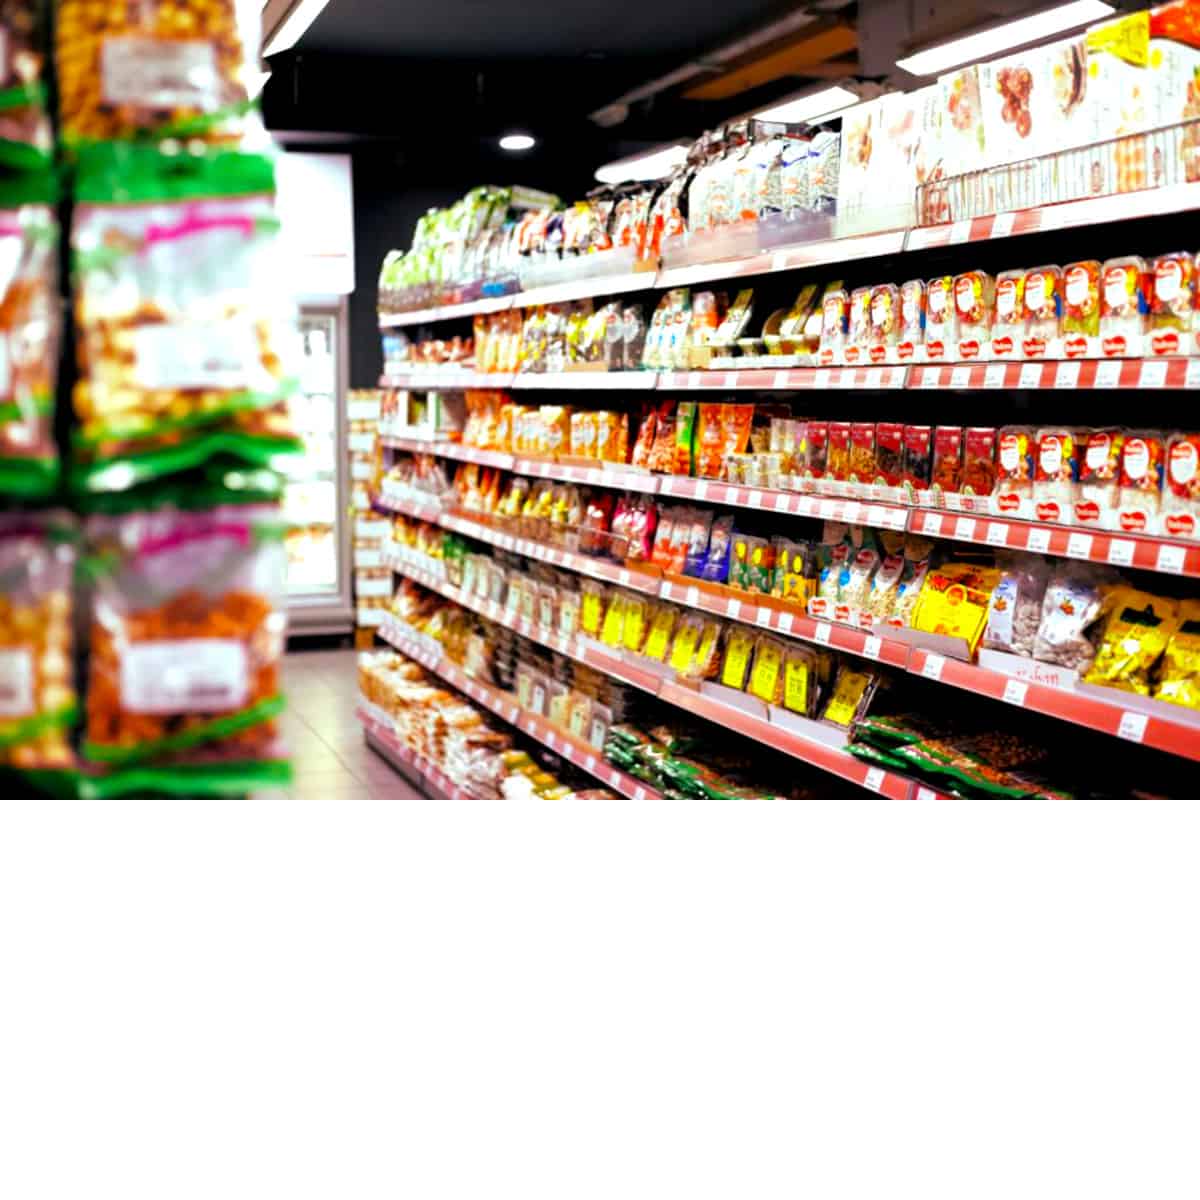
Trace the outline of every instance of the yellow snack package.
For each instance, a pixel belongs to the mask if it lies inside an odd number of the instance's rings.
[[[651,604],[645,597],[639,594],[626,596],[622,641],[624,648],[632,653],[641,653],[648,633]]]
[[[756,642],[753,665],[747,690],[751,694],[771,705],[779,704],[783,697],[785,682],[784,674],[785,646],[777,639],[760,634]]]
[[[702,621],[698,616],[688,615],[678,624],[671,647],[669,665],[678,675],[687,678],[702,631]]]
[[[1179,602],[1178,624],[1167,642],[1154,698],[1193,709],[1200,709],[1200,600],[1185,599]]]
[[[723,626],[721,622],[711,618],[701,618],[701,633],[688,672],[690,678],[704,680],[716,677],[720,662],[720,642]]]
[[[784,659],[784,683],[782,703],[785,709],[807,718],[813,715],[819,690],[817,667],[817,657],[809,648],[798,646],[787,646]]]
[[[1084,677],[1086,682],[1149,696],[1151,691],[1150,674],[1179,623],[1179,609],[1176,601],[1146,593],[1130,587],[1117,586],[1106,599],[1107,615],[1095,659]]]
[[[584,580],[581,585],[580,627],[585,634],[594,638],[599,636],[604,616],[605,600],[604,590],[601,584],[592,580]]]
[[[720,678],[721,684],[739,691],[745,690],[750,663],[754,645],[754,636],[750,629],[739,627],[731,631],[728,639],[722,664]]]
[[[964,639],[973,655],[987,623],[992,593],[1000,579],[1000,572],[994,568],[982,568],[966,563],[949,563],[929,571],[926,576],[913,613],[912,627],[921,631]]]
[[[673,606],[663,605],[656,612],[652,620],[643,650],[646,657],[660,662],[664,661],[669,649],[678,614]]]
[[[840,670],[822,718],[840,726],[849,727],[855,718],[864,714],[877,685],[878,677],[872,673],[844,667]]]
[[[619,648],[622,643],[624,625],[627,606],[627,598],[623,593],[615,592],[611,597],[601,626],[600,641],[613,648]]]

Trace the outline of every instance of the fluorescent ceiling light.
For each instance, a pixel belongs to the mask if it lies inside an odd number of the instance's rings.
[[[815,121],[859,102],[860,97],[848,88],[836,85],[797,97],[753,114],[756,119],[790,124]]]
[[[687,150],[685,146],[672,144],[646,153],[632,156],[602,166],[595,171],[595,178],[600,182],[611,184],[633,181],[649,181],[664,178],[686,162]]]
[[[930,76],[968,62],[977,62],[1014,48],[1039,41],[1109,16],[1115,11],[1113,6],[1100,0],[1073,0],[1073,2],[1061,5],[929,48],[897,61],[896,66],[916,76]]]
[[[298,0],[268,39],[263,51],[264,56],[275,54],[291,49],[299,40],[327,5],[330,0]]]
[[[521,133],[516,133],[503,136],[498,140],[501,149],[511,152],[518,152],[531,149],[536,143],[536,139],[530,135]]]

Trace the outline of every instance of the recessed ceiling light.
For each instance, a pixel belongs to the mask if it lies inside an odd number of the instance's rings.
[[[499,140],[500,149],[511,152],[519,152],[529,150],[536,144],[536,140],[533,136],[522,133],[515,133],[502,136]]]
[[[898,67],[916,76],[930,76],[966,63],[981,61],[1008,50],[1041,40],[1111,15],[1115,11],[1112,5],[1099,0],[1073,0],[1073,1],[920,51],[896,62]]]
[[[756,119],[788,123],[799,123],[818,120],[857,103],[861,97],[853,91],[843,86],[831,86],[784,102],[753,114]]]

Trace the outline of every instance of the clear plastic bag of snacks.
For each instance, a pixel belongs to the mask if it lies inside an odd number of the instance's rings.
[[[901,327],[901,290],[891,284],[882,284],[870,289],[870,313],[869,358],[872,363],[886,362],[893,355],[900,340]]]
[[[1170,436],[1166,450],[1162,505],[1162,532],[1172,536],[1195,538],[1200,530],[1200,433],[1175,433]]]
[[[216,453],[232,454],[252,463],[269,465],[281,451],[298,448],[287,417],[287,397],[294,391],[295,309],[289,290],[279,285],[286,272],[273,198],[273,163],[262,156],[221,151],[170,156],[146,146],[111,144],[91,147],[80,159],[72,237],[75,258],[77,347],[80,374],[73,399],[81,423],[76,442],[87,465],[81,482],[95,490],[107,490],[202,464]],[[105,468],[121,456],[116,483]]]
[[[988,622],[983,635],[982,645],[986,648],[1030,657],[1041,620],[1043,601],[1049,575],[1049,564],[1038,556],[1022,555],[1005,555],[997,562],[1002,572],[990,600]]]
[[[939,426],[935,429],[933,439],[932,488],[937,494],[957,494],[961,489],[963,453],[963,431],[960,427]]]
[[[913,361],[916,357],[917,348],[924,347],[927,315],[926,310],[926,284],[921,280],[910,280],[901,285],[899,311],[900,315],[897,350],[897,357],[902,361]]]
[[[818,360],[824,365],[840,362],[847,340],[849,313],[849,296],[840,282],[828,286],[823,295],[821,307],[822,318]]]
[[[954,278],[954,306],[956,311],[958,327],[957,352],[960,359],[979,359],[990,342],[995,302],[994,281],[991,275],[981,271],[969,271]]]
[[[1032,509],[1032,487],[1034,458],[1036,439],[1032,430],[1024,426],[1008,426],[1000,429],[997,447],[997,478],[991,507],[997,515],[1028,517]]]
[[[54,400],[57,375],[60,320],[58,289],[57,227],[53,206],[53,183],[48,175],[14,176],[0,181],[0,348],[5,369],[0,370],[0,492],[27,497],[45,496],[53,489],[58,475],[57,453],[53,434]]]
[[[990,496],[995,489],[996,473],[997,432],[993,427],[971,427],[965,430],[962,474],[960,488],[962,493],[982,497]]]
[[[1152,671],[1179,624],[1179,605],[1174,600],[1143,592],[1129,586],[1116,586],[1106,598],[1104,622],[1096,655],[1085,677],[1086,682],[1146,696],[1150,696]]]
[[[68,144],[131,138],[147,134],[214,141],[234,141],[243,131],[254,100],[247,87],[258,66],[261,7],[250,0],[207,0],[202,5],[182,0],[149,0],[143,3],[99,7],[84,0],[60,0],[56,25],[59,106],[64,137]]]
[[[0,5],[0,36],[3,40],[4,52],[0,60],[0,164],[23,170],[35,170],[49,166],[52,160],[53,136],[46,105],[46,86],[41,24],[45,8],[32,0],[4,0]]]
[[[286,769],[278,754],[276,720],[284,705],[280,677],[286,625],[286,556],[279,508],[270,502],[237,502],[235,493],[191,485],[163,495],[152,509],[128,495],[87,519],[87,570],[92,582],[90,651],[84,755],[109,768],[203,764],[218,769],[233,763],[266,763]],[[173,772],[165,769],[155,785],[169,789]]]
[[[1050,350],[1052,342],[1060,336],[1063,305],[1063,271],[1057,266],[1042,266],[1024,272],[1022,290],[1022,311],[1025,327],[1021,344],[1023,356],[1030,359],[1044,358]]]
[[[849,475],[850,459],[851,421],[830,421],[828,425],[827,457],[825,474],[827,478],[839,481],[846,481]]]
[[[1074,520],[1077,524],[1101,528],[1111,528],[1118,503],[1118,479],[1124,439],[1124,432],[1115,428],[1090,430],[1084,439],[1076,501],[1074,507]]]
[[[850,293],[848,309],[846,342],[843,352],[844,361],[848,364],[856,364],[867,360],[871,339],[871,288],[856,288]]]
[[[1142,257],[1131,256],[1106,260],[1101,269],[1100,327],[1102,353],[1106,356],[1118,356],[1140,353],[1148,324],[1149,307],[1146,294],[1147,264]]]
[[[992,331],[991,354],[994,359],[1006,359],[1019,356],[1024,338],[1025,323],[1024,300],[1025,272],[1020,270],[1012,270],[999,273],[996,278],[995,291],[995,314]]]
[[[1154,692],[1154,698],[1194,709],[1200,709],[1200,601],[1185,599],[1179,602],[1179,622],[1166,645]]]
[[[72,595],[76,532],[69,515],[60,513],[0,513],[0,765],[29,770],[62,770],[75,764],[68,738],[76,713],[74,682]]]
[[[1161,509],[1165,450],[1165,435],[1157,431],[1140,430],[1127,432],[1122,448],[1118,481],[1118,495],[1115,527],[1124,532],[1147,533],[1156,530]]]
[[[1041,661],[1053,663],[1084,672],[1095,657],[1095,646],[1090,635],[1091,628],[1101,614],[1106,587],[1112,583],[1112,573],[1087,563],[1069,563],[1056,566],[1044,594],[1041,619],[1034,645],[1033,656]]]
[[[1070,264],[1063,269],[1062,278],[1063,298],[1061,324],[1064,354],[1070,358],[1078,357],[1089,350],[1085,339],[1098,337],[1100,329],[1101,279],[1101,264],[1094,259]]]
[[[1148,349],[1153,354],[1176,354],[1188,351],[1194,316],[1196,287],[1195,264],[1191,254],[1178,252],[1160,256],[1154,259],[1149,272],[1147,285],[1151,332]]]
[[[1033,488],[1034,514],[1039,521],[1056,522],[1069,522],[1072,518],[1076,500],[1081,458],[1081,432],[1073,429],[1057,428],[1039,430],[1037,434]]]
[[[925,358],[930,361],[945,360],[959,341],[959,323],[955,297],[954,277],[946,275],[931,279],[926,287],[925,338]]]

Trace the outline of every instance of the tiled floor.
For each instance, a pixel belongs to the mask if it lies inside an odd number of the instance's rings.
[[[357,686],[355,651],[349,650],[316,650],[290,649],[285,660],[285,687],[289,704],[281,723],[293,756],[294,780],[285,795],[297,799],[417,799],[421,795],[383,759],[366,746],[361,726],[354,715]]]

